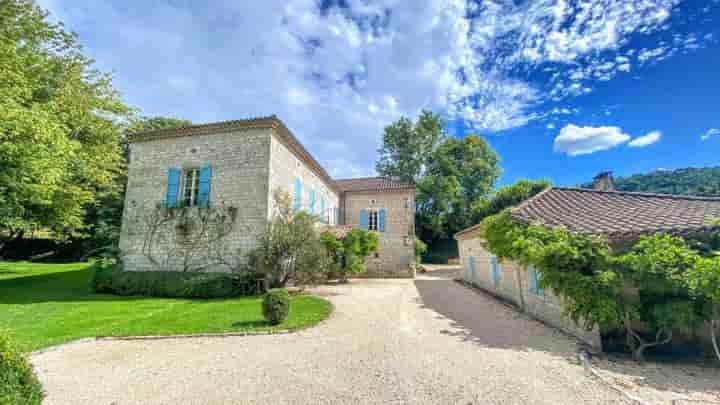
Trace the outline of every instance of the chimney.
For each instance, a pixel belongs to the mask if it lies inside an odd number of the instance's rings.
[[[612,173],[611,171],[603,171],[593,178],[593,189],[600,191],[615,191],[614,183]]]

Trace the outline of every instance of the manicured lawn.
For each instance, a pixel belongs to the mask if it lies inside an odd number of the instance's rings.
[[[30,351],[84,337],[103,336],[160,335],[213,332],[223,332],[274,329],[262,318],[260,297],[244,297],[228,299],[203,300],[129,297],[94,294],[90,287],[93,271],[87,263],[65,264],[0,263],[0,329],[8,329],[13,332],[18,343],[23,350]],[[293,296],[289,318],[275,329],[295,329],[314,325],[326,318],[332,310],[331,304],[325,300],[310,296]]]

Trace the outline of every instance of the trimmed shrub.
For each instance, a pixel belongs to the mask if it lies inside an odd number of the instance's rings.
[[[222,273],[194,273],[155,271],[139,272],[123,271],[114,267],[110,267],[104,264],[96,264],[93,284],[95,292],[122,295],[133,295],[176,298],[219,298],[239,295],[240,291],[234,287],[234,280],[230,274]]]
[[[270,289],[264,296],[262,306],[263,315],[268,322],[273,325],[277,325],[283,322],[288,317],[290,306],[290,293],[285,289]]]
[[[41,404],[43,396],[42,389],[29,363],[23,353],[19,351],[8,333],[0,331],[0,405],[30,405]]]

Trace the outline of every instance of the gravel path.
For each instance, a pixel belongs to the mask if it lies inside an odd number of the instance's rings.
[[[318,327],[290,335],[177,339],[150,341],[104,341],[72,344],[32,356],[32,360],[47,392],[48,404],[200,404],[250,403],[297,404],[307,403],[448,404],[532,404],[619,403],[620,399],[615,393],[597,385],[575,361],[576,342],[558,332],[514,312],[496,301],[451,281],[446,275],[432,273],[413,280],[357,280],[348,285],[319,288],[318,294],[326,296],[336,305],[336,313]]]

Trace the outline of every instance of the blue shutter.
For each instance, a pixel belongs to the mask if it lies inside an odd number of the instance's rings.
[[[166,199],[165,204],[167,208],[172,208],[178,206],[178,195],[180,183],[181,175],[182,173],[180,169],[176,168],[168,168],[168,177],[166,195]]]
[[[492,255],[494,256],[491,256],[491,266],[493,283],[496,288],[499,286],[500,280],[500,270],[498,261],[496,256]]]
[[[299,177],[296,177],[295,180],[294,184],[294,188],[293,207],[296,212],[300,210],[302,207],[302,183]]]
[[[309,195],[309,211],[311,214],[315,214],[316,193],[315,191],[316,190],[310,190]]]
[[[321,222],[323,223],[327,222],[326,220],[327,216],[326,209],[326,204],[325,197],[323,196],[321,196],[320,203],[320,210]]]
[[[540,283],[542,276],[542,274],[538,271],[537,270],[535,271],[536,277],[535,275],[537,290],[537,295],[541,297],[544,297],[545,295],[545,291],[544,289],[540,287]]]
[[[212,167],[208,165],[200,168],[199,188],[197,205],[200,207],[205,208],[209,207],[211,187],[212,177]]]
[[[474,281],[476,272],[475,265],[475,257],[470,255],[469,260],[469,261],[470,280],[473,281]]]
[[[378,217],[378,228],[379,232],[385,232],[385,209],[383,208],[379,210]]]
[[[528,289],[531,294],[533,294],[537,295],[538,290],[537,283],[537,272],[534,266],[532,265],[531,264],[528,268]]]
[[[369,225],[369,221],[368,212],[366,209],[361,209],[360,214],[360,228],[366,230],[368,230]]]

